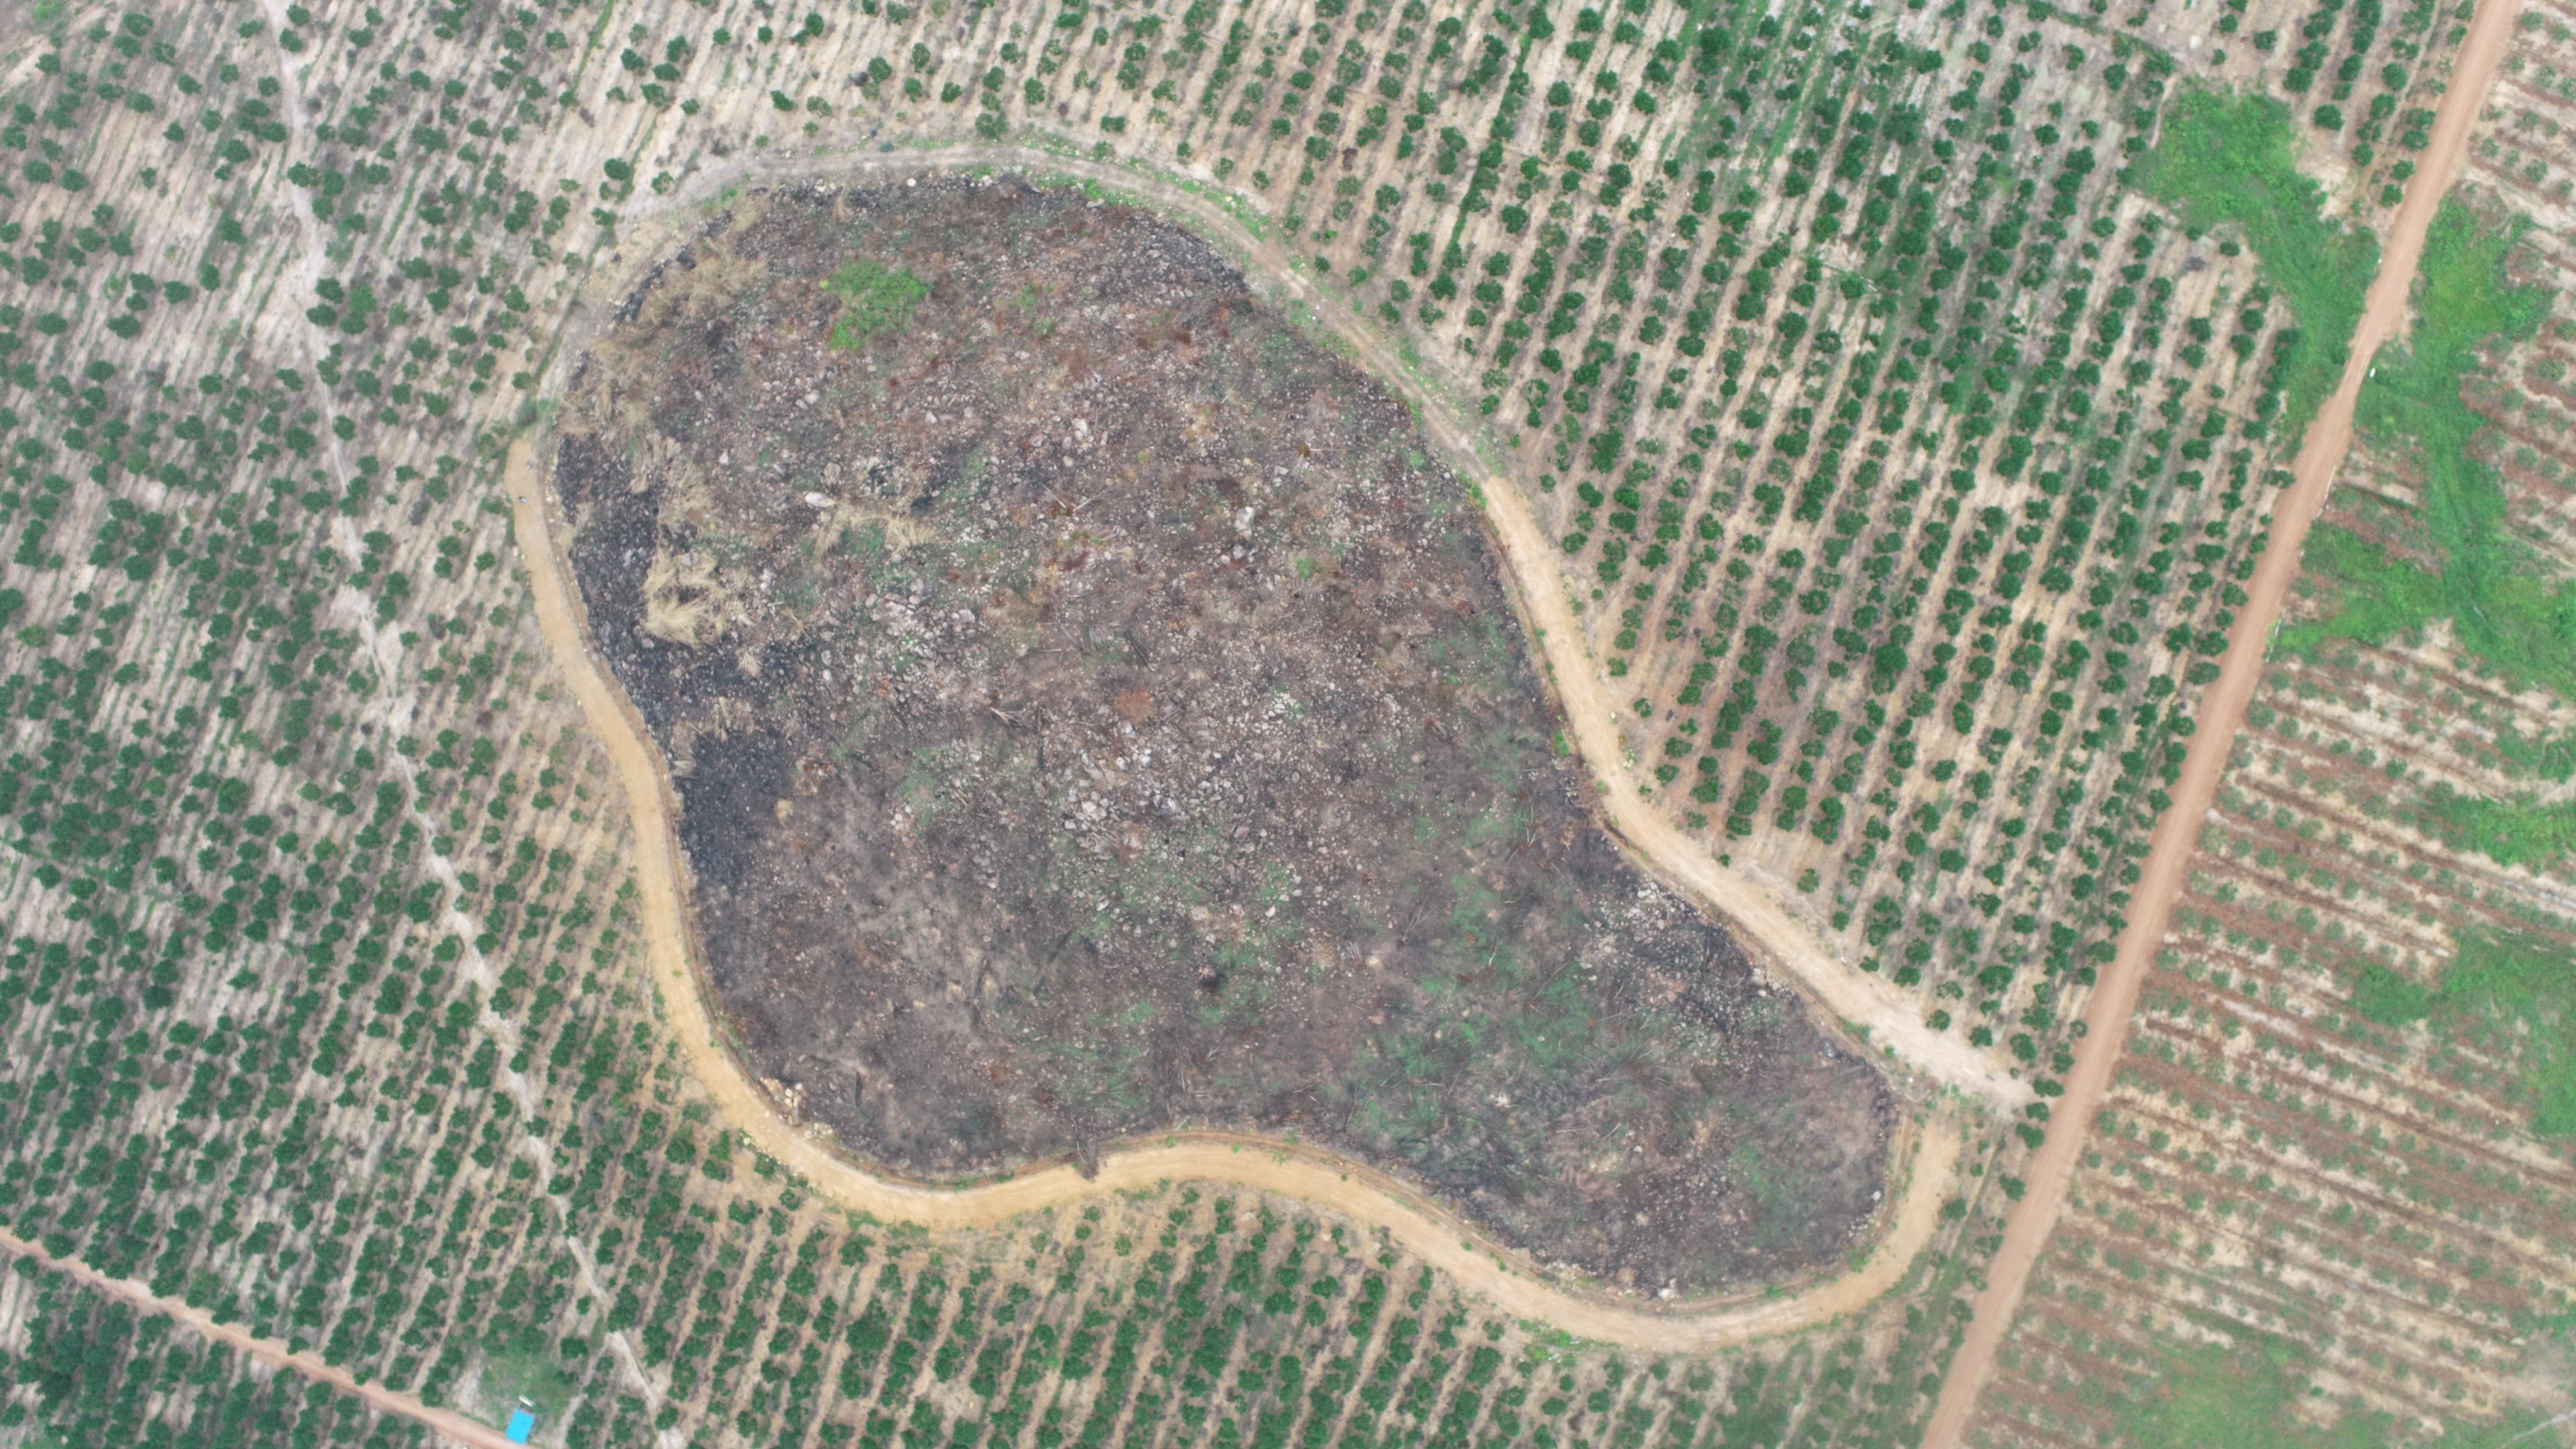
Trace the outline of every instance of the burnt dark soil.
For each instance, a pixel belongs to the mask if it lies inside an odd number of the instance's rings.
[[[1759,980],[1722,931],[1629,865],[1593,823],[1462,487],[1426,455],[1403,405],[1263,306],[1204,242],[1146,213],[1004,180],[955,179],[870,190],[746,195],[643,285],[566,402],[557,472],[594,635],[673,764],[704,958],[749,1064],[790,1109],[868,1159],[929,1178],[981,1174],[1179,1125],[1298,1134],[1404,1173],[1528,1250],[1645,1288],[1702,1289],[1834,1260],[1873,1211],[1895,1112],[1881,1080]],[[826,344],[843,302],[822,284],[859,258],[929,284],[903,323],[850,350]]]

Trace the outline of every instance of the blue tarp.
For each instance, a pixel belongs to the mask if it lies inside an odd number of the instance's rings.
[[[513,1412],[506,1426],[505,1436],[509,1442],[516,1444],[528,1443],[535,1427],[535,1415],[525,1410],[519,1410]]]

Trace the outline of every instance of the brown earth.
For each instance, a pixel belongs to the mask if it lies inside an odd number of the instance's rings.
[[[866,1157],[923,1177],[986,1174],[1137,1133],[1193,1124],[1309,1136],[1412,1177],[1514,1242],[1622,1281],[1687,1290],[1832,1260],[1850,1244],[1882,1182],[1895,1105],[1871,1069],[1826,1039],[1695,910],[1632,868],[1595,827],[1461,489],[1424,454],[1405,409],[1257,304],[1238,276],[1198,240],[1143,213],[1015,183],[958,180],[745,197],[642,287],[567,399],[556,481],[574,525],[570,552],[597,642],[673,764],[710,981],[751,1068],[790,1109]],[[820,284],[856,257],[899,266],[931,287],[900,325],[853,350],[825,344],[841,303]]]

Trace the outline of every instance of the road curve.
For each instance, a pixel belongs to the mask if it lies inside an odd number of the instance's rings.
[[[2003,1243],[1989,1265],[1965,1339],[1950,1363],[1922,1449],[1958,1449],[2036,1263],[2059,1216],[2092,1119],[2111,1082],[2130,1021],[2265,663],[2271,632],[2298,571],[2303,541],[2350,446],[2357,402],[2376,351],[2403,323],[2431,222],[2458,169],[2507,47],[2520,0],[2479,0],[2436,116],[2431,142],[2395,216],[2339,385],[2312,422],[2293,465],[2293,481],[2275,503],[2271,533],[2224,656],[2221,675],[2207,691],[2173,802],[2156,827],[2126,928],[2085,1012],[2086,1042],[2096,1044],[2067,1076],[2050,1135],[2025,1168],[2027,1191],[2008,1215]]]
[[[1622,709],[1582,642],[1560,552],[1537,526],[1517,485],[1498,477],[1474,492],[1507,568],[1500,572],[1568,723],[1568,736],[1591,768],[1607,825],[1644,870],[1723,917],[1752,957],[1786,979],[1824,1018],[1827,1028],[1856,1034],[1906,1071],[1996,1105],[2016,1108],[2032,1096],[2002,1056],[1925,1026],[1919,1003],[1878,976],[1841,962],[1767,892],[1720,863],[1706,845],[1685,835],[1638,793],[1619,724]],[[559,361],[577,359],[651,267],[685,240],[705,206],[742,187],[861,182],[937,172],[1009,170],[1039,181],[1062,180],[1108,191],[1194,225],[1274,294],[1323,327],[1378,380],[1409,402],[1426,434],[1461,478],[1491,477],[1491,465],[1474,436],[1421,370],[1337,296],[1318,287],[1276,242],[1257,234],[1214,193],[1120,165],[1005,145],[965,144],[905,151],[746,158],[691,176],[671,193],[629,214],[647,225],[622,246],[623,261],[586,285],[556,349]],[[547,390],[556,394],[570,379],[558,366]],[[540,498],[546,489],[513,489]]]
[[[617,769],[636,827],[643,938],[669,1023],[727,1120],[837,1203],[873,1215],[955,1227],[980,1225],[1114,1189],[1179,1179],[1222,1180],[1302,1198],[1371,1224],[1508,1311],[1599,1340],[1651,1350],[1717,1349],[1827,1321],[1860,1308],[1897,1284],[1932,1237],[1954,1182],[1964,1139],[1952,1105],[1933,1110],[1905,1136],[1895,1202],[1882,1211],[1876,1243],[1848,1270],[1790,1291],[1711,1297],[1650,1307],[1555,1279],[1395,1177],[1315,1147],[1213,1132],[1159,1135],[1110,1148],[1089,1180],[1066,1164],[952,1189],[876,1175],[791,1123],[749,1079],[713,1019],[696,962],[667,772],[641,721],[593,651],[559,545],[564,535],[529,441],[514,443],[506,465],[517,536],[548,648]],[[1897,1063],[1971,1097],[2011,1105],[2028,1094],[1990,1058],[1923,1027],[1910,1003],[1833,957],[1766,894],[1730,872],[1638,798],[1625,762],[1614,704],[1582,648],[1558,559],[1513,486],[1500,480],[1477,493],[1509,567],[1502,571],[1564,705],[1571,736],[1596,774],[1609,824],[1645,868],[1725,916],[1753,955],[1789,979],[1831,1021],[1859,1031]],[[723,188],[992,167],[1087,182],[1190,215],[1269,283],[1304,303],[1385,382],[1406,396],[1453,465],[1472,478],[1483,471],[1474,443],[1424,384],[1336,299],[1322,295],[1218,203],[1175,183],[1113,166],[1005,147],[970,146],[897,154],[759,159],[695,178],[651,213],[680,227]],[[557,348],[576,358],[643,271],[681,237],[666,233],[626,245],[633,257],[610,279],[593,281]]]
[[[348,1371],[230,1324],[218,1322],[209,1314],[180,1300],[161,1297],[144,1284],[110,1276],[76,1260],[59,1259],[13,1233],[0,1228],[0,1251],[25,1258],[150,1314],[163,1314],[191,1331],[279,1369],[289,1370],[361,1399],[381,1411],[418,1421],[448,1442],[476,1449],[512,1449],[502,1431],[447,1409],[432,1407],[413,1396],[355,1380]]]
[[[830,1200],[852,1211],[943,1228],[975,1228],[1097,1194],[1179,1180],[1220,1181],[1289,1195],[1333,1210],[1373,1227],[1514,1316],[1539,1319],[1584,1337],[1650,1350],[1715,1349],[1826,1321],[1857,1309],[1896,1285],[1931,1238],[1952,1187],[1962,1136],[1950,1113],[1934,1112],[1900,1146],[1903,1182],[1866,1257],[1852,1270],[1776,1298],[1747,1295],[1679,1302],[1659,1310],[1559,1282],[1398,1178],[1323,1149],[1242,1135],[1200,1132],[1161,1134],[1105,1149],[1091,1178],[1066,1162],[964,1187],[943,1187],[872,1172],[785,1118],[749,1077],[712,1016],[693,948],[668,775],[639,718],[586,643],[582,610],[553,541],[548,490],[524,439],[511,447],[507,475],[516,529],[542,632],[559,670],[612,761],[634,821],[641,935],[667,1023],[724,1120]]]
[[[1480,499],[1518,587],[1519,603],[1542,649],[1574,742],[1604,787],[1599,798],[1611,829],[1647,869],[1685,896],[1709,903],[1766,961],[1798,981],[1814,1001],[1904,1063],[1941,1082],[2011,1106],[2030,1098],[2029,1088],[1988,1055],[1968,1046],[1960,1037],[1929,1030],[1911,1000],[1877,986],[1878,979],[1830,959],[1818,942],[1769,893],[1719,863],[1702,843],[1685,834],[1631,786],[1618,712],[1603,675],[1585,654],[1555,547],[1533,520],[1522,494],[1507,480],[1497,478]]]

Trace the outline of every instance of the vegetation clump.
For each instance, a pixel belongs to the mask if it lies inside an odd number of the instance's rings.
[[[2329,523],[2318,526],[2309,568],[2326,595],[2323,615],[2284,629],[2284,643],[2300,649],[2333,637],[2379,642],[2437,618],[2449,617],[2468,646],[2512,678],[2548,687],[2561,698],[2576,698],[2576,590],[2507,527],[2505,492],[2493,462],[2477,444],[2490,421],[2462,397],[2463,381],[2479,369],[2482,349],[2528,337],[2548,314],[2552,300],[2546,287],[2513,283],[2506,262],[2526,227],[2519,221],[2488,221],[2457,201],[2444,204],[2428,235],[2415,323],[2407,344],[2376,359],[2356,415],[2363,435],[2416,461],[2424,471],[2422,518],[2441,565],[2438,573],[2389,555]]]
[[[2365,972],[2353,1008],[2372,1021],[2391,1026],[2436,1017],[2449,1033],[2480,1041],[2517,1062],[2521,1093],[2532,1114],[2533,1130],[2543,1137],[2576,1138],[2576,948],[2535,933],[2467,929],[2456,936],[2456,954],[2435,988],[2427,988],[2387,972]]]
[[[2145,193],[2176,208],[2186,228],[2228,227],[2240,231],[2297,323],[2274,337],[2271,365],[2279,421],[2290,447],[2340,375],[2378,258],[2376,235],[2333,218],[2318,184],[2298,168],[2299,133],[2288,107],[2266,95],[2190,87],[2177,96],[2161,121],[2157,144],[2141,162],[2133,182]]]
[[[825,291],[842,301],[842,308],[828,335],[831,347],[849,351],[899,328],[930,290],[929,285],[899,266],[888,266],[871,258],[861,257],[848,261],[823,284]]]

